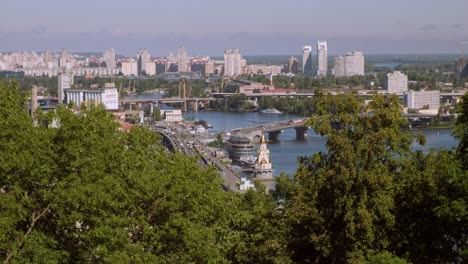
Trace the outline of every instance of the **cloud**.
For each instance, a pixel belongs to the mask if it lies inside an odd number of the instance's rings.
[[[423,25],[420,29],[420,30],[427,31],[433,31],[437,29],[437,25],[435,24],[427,24]]]
[[[451,27],[453,29],[460,29],[464,26],[462,24],[458,23],[454,24],[452,24]]]

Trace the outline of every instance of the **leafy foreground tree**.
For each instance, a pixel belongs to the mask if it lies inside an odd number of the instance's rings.
[[[401,116],[399,99],[393,96],[386,98],[375,96],[372,103],[365,105],[353,96],[336,97],[324,94],[317,104],[317,115],[311,119],[310,124],[319,135],[327,136],[327,151],[300,160],[300,166],[293,179],[283,176],[278,179],[276,197],[284,200],[285,222],[285,235],[295,262],[302,263],[403,263],[407,260],[414,263],[462,263],[467,258],[467,226],[468,176],[452,153],[448,152],[426,154],[409,151],[413,137],[400,129],[406,120]]]
[[[458,107],[457,111],[460,116],[457,119],[455,128],[454,133],[455,137],[461,141],[457,150],[457,154],[460,159],[463,163],[466,169],[468,169],[468,91],[463,97],[461,102]]]
[[[288,263],[288,256],[273,224],[279,217],[275,210],[272,198],[260,192],[250,192],[245,195],[224,192],[220,187],[222,180],[213,168],[205,169],[199,166],[196,160],[180,154],[166,154],[154,132],[138,127],[128,133],[120,132],[112,116],[100,107],[88,109],[76,114],[66,108],[58,108],[56,112],[44,116],[40,126],[35,126],[25,110],[25,95],[19,92],[17,85],[0,84],[0,257],[4,263]]]

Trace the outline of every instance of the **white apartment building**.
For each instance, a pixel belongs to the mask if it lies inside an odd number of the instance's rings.
[[[156,63],[154,62],[147,62],[146,65],[146,74],[149,75],[156,75]]]
[[[239,49],[226,49],[224,55],[224,76],[234,77],[235,76],[242,74],[243,63],[244,64],[245,64],[245,60],[243,60],[241,55]]]
[[[148,73],[147,72],[146,66],[149,61],[150,63],[150,52],[146,49],[145,49],[137,52],[137,71],[138,75],[142,75],[143,73],[144,72]]]
[[[430,109],[438,110],[440,106],[440,91],[436,90],[437,91],[415,91],[409,90],[406,96],[407,101],[406,99],[407,107],[410,109],[421,109],[425,107],[429,107],[427,108]]]
[[[318,41],[317,44],[317,63],[318,67],[317,72],[317,76],[321,76],[323,77],[327,75],[328,67],[328,59],[327,46],[327,42],[325,41]]]
[[[57,92],[58,96],[58,103],[61,104],[64,102],[65,95],[65,91],[71,88],[71,86],[73,82],[72,79],[74,77],[67,73],[62,73],[58,75],[58,88]]]
[[[388,92],[389,93],[403,93],[408,91],[408,76],[403,73],[399,71],[395,71],[387,74],[384,83],[384,87]]]
[[[312,60],[312,47],[310,46],[303,46],[303,58],[302,62],[303,66],[303,74],[307,76],[311,76],[313,75]]]
[[[132,58],[128,59],[130,60],[125,60],[121,61],[121,71],[123,75],[128,76],[133,75],[137,75],[138,73],[138,66],[136,60]]]
[[[187,72],[189,71],[188,67],[189,59],[185,48],[183,47],[181,47],[178,49],[177,58],[178,72]]]
[[[357,75],[364,76],[364,56],[362,51],[354,51],[349,53],[344,56],[336,57],[335,59],[334,72],[335,76],[340,77],[349,77]]]
[[[111,48],[103,53],[103,59],[106,63],[107,68],[115,68],[116,66],[115,50]]]

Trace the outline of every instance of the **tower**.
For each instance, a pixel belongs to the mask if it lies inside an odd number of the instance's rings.
[[[327,42],[325,41],[318,41],[317,44],[317,68],[318,66],[317,72],[317,76],[320,76],[325,77],[327,74],[328,69],[327,46]]]
[[[312,64],[312,47],[310,46],[304,46],[303,49],[303,62],[302,60],[303,66],[303,74],[306,76],[311,76],[313,75]]]
[[[106,63],[107,68],[116,68],[116,61],[115,54],[115,50],[111,48],[104,52],[103,57],[103,59]]]
[[[274,189],[274,184],[273,171],[272,164],[270,160],[270,152],[268,148],[267,149],[267,144],[263,133],[262,136],[261,143],[257,153],[257,157],[254,168],[254,180],[260,183],[265,186],[267,192],[270,190]]]
[[[147,71],[146,66],[149,61],[150,63],[150,54],[148,50],[146,48],[145,50],[141,50],[137,52],[137,71],[138,75],[148,74],[147,73]]]
[[[185,48],[184,47],[180,47],[178,50],[177,56],[178,72],[188,72],[188,56]]]

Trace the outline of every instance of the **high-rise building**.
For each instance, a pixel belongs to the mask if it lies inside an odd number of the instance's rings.
[[[58,100],[59,104],[62,104],[64,101],[64,90],[72,88],[71,87],[72,82],[71,78],[72,78],[70,74],[66,73],[62,73],[58,75],[58,91],[57,89],[58,96]]]
[[[312,47],[310,46],[303,46],[303,62],[302,60],[303,66],[303,74],[306,76],[311,76],[313,75],[312,56]]]
[[[67,66],[68,58],[68,53],[67,49],[62,49],[61,55],[59,59],[59,67],[64,68],[68,67]]]
[[[327,42],[325,41],[318,41],[317,44],[317,76],[321,76],[323,77],[327,75],[328,67],[328,59],[327,46]]]
[[[400,93],[407,92],[408,90],[408,76],[403,73],[399,71],[395,71],[391,73],[387,73],[384,83],[384,87],[388,92],[389,93]]]
[[[287,73],[291,73],[296,74],[298,73],[298,59],[292,56],[288,59]]]
[[[168,68],[167,63],[168,65],[168,60],[160,57],[154,60],[155,66],[156,74],[161,74],[166,72]]]
[[[109,49],[103,53],[103,60],[105,61],[107,68],[115,68],[116,66],[115,50],[111,48],[112,49]]]
[[[121,71],[123,75],[128,76],[133,75],[137,75],[138,73],[138,66],[136,60],[132,58],[128,59],[130,60],[122,60],[121,63]]]
[[[184,47],[180,47],[178,50],[177,56],[178,72],[188,72],[188,56],[185,48]]]
[[[244,65],[245,67],[245,61],[242,57],[240,53],[239,49],[226,49],[224,55],[224,76],[228,76],[233,77],[242,74],[242,69]]]
[[[46,49],[44,53],[44,63],[46,67],[49,67],[49,63],[50,63],[52,58],[50,49]]]
[[[150,63],[150,54],[148,50],[146,49],[145,49],[137,52],[137,63],[138,75],[148,74],[147,73],[147,71],[146,66],[149,61]]]
[[[364,75],[364,57],[362,51],[355,51],[351,52],[344,56],[335,57],[334,71],[334,75],[338,77],[348,77],[358,75]]]

